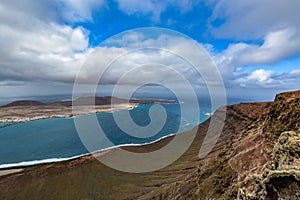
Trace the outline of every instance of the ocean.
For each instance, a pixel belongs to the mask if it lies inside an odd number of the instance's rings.
[[[85,155],[89,153],[81,141],[75,127],[73,118],[52,118],[48,119],[38,120],[14,124],[0,123],[0,168],[5,168],[21,166],[26,166],[41,163],[47,163],[65,160]],[[97,114],[97,118],[101,127],[109,140],[114,144],[110,147],[130,144],[139,145],[156,141],[163,137],[189,130],[196,126],[207,119],[211,112],[209,106],[202,106],[200,112],[201,113],[198,119],[181,119],[184,123],[180,126],[181,117],[180,108],[180,104],[161,104],[165,109],[167,114],[167,118],[163,127],[156,135],[147,138],[130,136],[120,129],[114,120],[113,116],[113,112],[126,112],[123,110],[119,110],[111,112],[103,112]],[[149,110],[152,104],[141,104],[129,110],[132,119],[137,125],[144,126],[150,123]],[[109,148],[108,146],[102,146],[100,145],[96,147],[97,151]],[[192,107],[189,112],[194,112]],[[86,116],[77,116],[81,118]]]

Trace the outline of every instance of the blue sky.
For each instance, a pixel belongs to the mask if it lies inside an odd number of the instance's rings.
[[[279,0],[245,0],[241,1],[225,0],[142,0],[53,0],[31,0],[23,1],[11,0],[0,2],[0,25],[1,29],[0,38],[1,49],[0,56],[0,101],[8,97],[72,93],[72,83],[80,67],[95,48],[104,41],[114,35],[127,30],[144,27],[158,27],[171,29],[184,34],[203,45],[216,63],[224,81],[227,96],[247,99],[271,100],[277,92],[299,89],[300,77],[300,14],[297,10],[300,6],[300,2],[296,0],[283,1]],[[107,76],[108,82],[113,83],[113,77]],[[104,53],[114,53],[111,48]]]

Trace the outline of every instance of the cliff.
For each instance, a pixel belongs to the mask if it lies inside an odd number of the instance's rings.
[[[271,139],[278,139],[281,133],[285,131],[295,130],[296,131],[300,131],[300,91],[296,91],[294,92],[287,92],[276,95],[275,101],[274,102],[271,107],[265,122],[264,127],[264,133],[265,131],[267,137]]]
[[[296,92],[278,94],[273,103],[245,103],[227,106],[225,124],[219,141],[208,156],[203,159],[198,159],[198,154],[209,124],[209,120],[199,125],[196,137],[189,149],[175,162],[162,170],[144,174],[132,174],[116,171],[107,167],[100,163],[93,156],[86,156],[76,160],[30,167],[21,172],[0,178],[0,199],[184,199],[300,199],[300,146],[299,123],[299,111],[300,91]],[[169,137],[153,144],[137,147],[123,147],[124,149],[136,152],[146,152],[155,150],[168,143],[173,137]],[[190,132],[182,133],[183,139],[188,136]],[[220,109],[213,115],[218,116]],[[109,156],[109,151],[105,152]]]

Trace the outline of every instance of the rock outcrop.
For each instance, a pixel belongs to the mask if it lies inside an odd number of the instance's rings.
[[[264,123],[264,132],[269,139],[275,141],[276,141],[282,132],[294,130],[295,131],[300,131],[300,91],[297,91],[293,92],[288,92],[277,94],[275,100],[271,107],[269,112]]]
[[[293,131],[283,132],[280,136],[273,149],[271,165],[271,169],[266,170],[261,174],[256,175],[252,178],[255,182],[251,188],[255,187],[255,191],[249,192],[246,188],[242,188],[239,190],[238,199],[246,199],[244,200],[253,199],[288,199],[292,200],[296,199],[300,199],[300,134]]]

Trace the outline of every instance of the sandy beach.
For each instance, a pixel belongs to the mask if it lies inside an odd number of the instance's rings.
[[[11,169],[7,170],[0,170],[0,177],[3,176],[10,174],[11,174],[23,171],[23,169]]]

